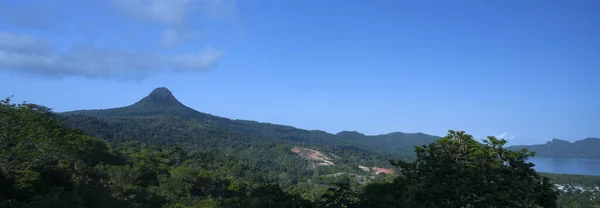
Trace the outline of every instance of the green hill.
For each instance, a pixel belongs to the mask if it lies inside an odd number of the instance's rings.
[[[133,122],[132,118],[150,122],[146,127],[141,124],[134,124],[142,128],[155,128],[162,127],[161,132],[167,132],[174,129],[165,129],[168,125],[164,123],[178,124],[180,131],[189,132],[194,130],[203,129],[204,135],[208,132],[225,131],[229,133],[247,136],[263,141],[272,141],[280,143],[290,143],[308,145],[317,145],[325,147],[340,146],[348,149],[352,149],[397,157],[412,157],[414,146],[431,143],[439,137],[420,133],[412,134],[399,132],[380,135],[368,136],[355,132],[341,132],[337,134],[330,134],[323,131],[311,131],[288,126],[244,120],[234,120],[199,112],[180,103],[167,88],[161,87],[154,90],[147,96],[132,105],[124,107],[98,110],[84,110],[65,112],[61,114],[71,126],[96,136],[103,135],[103,138],[120,140],[119,132],[110,134],[116,127],[110,125],[129,125],[124,123]],[[158,136],[152,142],[162,143],[171,141]],[[86,125],[96,126],[102,128],[90,128]],[[172,125],[167,128],[176,128]],[[165,135],[172,135],[170,132]],[[94,117],[87,118],[81,116]]]
[[[449,131],[447,136],[415,150],[419,158],[411,162],[395,161],[391,162],[402,173],[397,175],[377,176],[363,169],[389,173],[390,169],[357,166],[371,164],[382,168],[387,162],[382,154],[350,145],[332,145],[304,140],[300,137],[271,140],[260,135],[247,134],[230,131],[233,127],[216,125],[172,113],[185,108],[178,102],[166,102],[170,94],[158,89],[160,93],[141,100],[155,111],[149,112],[134,106],[129,109],[140,109],[135,114],[121,109],[111,109],[117,116],[103,116],[107,111],[96,111],[97,117],[75,113],[56,115],[49,108],[33,104],[12,104],[8,98],[0,103],[0,156],[0,191],[0,207],[486,207],[491,204],[506,207],[595,207],[600,203],[595,197],[598,183],[597,177],[585,177],[570,175],[537,174],[525,160],[529,154],[525,152],[515,152],[503,149],[504,142],[493,138],[482,144],[464,132]],[[346,140],[350,142],[372,139],[382,143],[395,141],[398,136],[427,137],[422,134],[395,133],[376,136],[366,136],[356,132],[346,131],[333,135],[320,131],[306,131],[310,134]],[[76,127],[82,131],[66,128],[64,124]],[[108,138],[109,142],[89,136]],[[556,199],[558,190],[565,192]]]

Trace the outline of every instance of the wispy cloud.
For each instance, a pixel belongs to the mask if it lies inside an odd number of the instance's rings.
[[[46,1],[39,1],[35,3],[27,4],[23,1],[0,1],[0,23],[3,23],[16,26],[23,28],[42,28],[46,30],[56,30],[60,21],[64,20],[64,15],[56,9],[58,4],[54,4]]]
[[[143,78],[160,68],[161,61],[158,55],[132,50],[123,50],[100,48],[89,45],[75,45],[63,52],[58,52],[51,43],[26,35],[19,35],[6,32],[0,32],[0,68],[18,72],[30,73],[48,76],[81,76],[93,78],[125,78],[138,79]]]
[[[122,12],[126,14],[140,19],[153,21],[172,26],[183,24],[186,16],[191,6],[192,0],[152,0],[148,1],[140,0],[113,0],[112,3]]]
[[[49,54],[53,49],[53,45],[45,41],[40,40],[32,36],[26,35],[17,35],[4,31],[0,31],[0,51],[7,51],[16,53],[35,54]]]
[[[215,65],[217,61],[224,53],[223,51],[216,50],[208,46],[204,51],[197,53],[181,54],[171,57],[170,64],[171,68],[175,71],[195,71],[199,69],[211,68]]]
[[[168,28],[163,31],[162,36],[163,45],[170,47],[173,46],[181,44],[185,42],[190,39],[192,35],[187,31],[181,30],[177,30],[170,28]]]
[[[515,138],[515,135],[509,135],[508,132],[504,132],[504,133],[497,135],[494,136],[499,139],[511,140]]]
[[[142,79],[163,68],[168,68],[176,72],[181,71],[195,71],[208,69],[214,66],[223,53],[210,47],[198,53],[167,55],[169,56],[133,50],[125,50],[101,48],[90,45],[74,45],[64,52],[55,51],[51,43],[25,35],[17,35],[0,31],[0,68],[18,72],[38,74],[48,76],[81,76],[93,78]]]
[[[209,44],[199,50],[183,51],[179,50],[175,53],[150,51],[127,47],[118,47],[111,44],[100,46],[89,43],[54,42],[44,36],[24,30],[14,31],[0,29],[0,69],[13,72],[33,74],[51,77],[79,76],[91,78],[100,78],[124,80],[136,79],[137,80],[146,78],[161,70],[170,70],[176,72],[197,72],[213,68],[221,57],[225,54],[224,50],[212,48]],[[162,37],[155,43],[170,47],[189,42],[202,35],[207,29],[189,24],[188,17],[191,12],[200,12],[208,18],[219,18],[232,15],[236,5],[235,0],[115,0],[110,2],[115,10],[125,14],[125,18],[133,18],[141,23],[145,21],[160,25],[165,29],[155,36]],[[27,4],[10,5],[14,10],[11,15],[4,13],[1,17],[12,17],[4,22],[18,26],[34,27],[46,25],[46,21],[25,18],[22,14],[31,13]],[[30,7],[48,13],[56,12],[50,7]],[[146,36],[151,35],[140,31],[140,35]]]
[[[208,18],[220,20],[221,19],[228,19],[232,18],[237,7],[236,0],[151,0],[147,1],[141,0],[113,0],[112,3],[121,13],[139,20],[153,22],[163,26],[162,38],[163,46],[170,47],[182,44],[191,39],[201,37],[203,33],[201,29],[190,27],[188,23],[188,17],[190,12],[199,12],[203,14]]]

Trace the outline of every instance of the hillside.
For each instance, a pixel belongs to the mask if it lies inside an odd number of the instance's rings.
[[[420,134],[395,133],[375,136],[366,136],[358,133],[352,134],[341,132],[336,135],[320,131],[310,131],[287,126],[243,120],[234,120],[196,111],[179,102],[167,88],[157,88],[139,101],[129,106],[100,110],[85,110],[60,113],[58,116],[68,127],[80,130],[88,135],[107,140],[115,146],[134,140],[142,143],[161,146],[179,144],[187,152],[207,152],[215,151],[227,156],[244,159],[243,164],[251,170],[256,170],[284,187],[283,191],[294,191],[302,193],[308,193],[314,190],[318,195],[322,194],[327,183],[341,175],[350,174],[361,184],[384,180],[394,172],[394,168],[389,162],[390,158],[396,160],[413,155],[414,145],[419,145],[434,141],[436,137]],[[373,167],[373,170],[365,171],[359,167]]]
[[[112,141],[124,141],[134,136],[148,142],[158,144],[165,144],[170,142],[187,143],[196,143],[200,140],[203,145],[196,144],[191,146],[205,149],[214,146],[216,142],[209,142],[206,138],[221,138],[220,143],[235,142],[241,138],[281,144],[300,144],[306,147],[312,147],[325,150],[352,151],[386,160],[390,158],[414,158],[414,147],[433,142],[439,137],[421,133],[408,133],[396,132],[385,134],[368,136],[355,131],[344,131],[334,134],[316,130],[306,130],[289,126],[245,120],[238,120],[221,117],[197,111],[179,102],[171,91],[164,87],[159,87],[137,102],[128,106],[110,109],[90,110],[80,110],[60,113],[70,127],[79,129],[89,134]],[[600,138],[589,138],[572,143],[557,139],[552,140],[545,144],[533,145],[517,145],[507,147],[513,150],[525,148],[536,152],[538,157],[575,157],[600,158]],[[351,159],[365,159],[351,155]]]
[[[366,163],[384,160],[375,153],[348,147],[337,148],[325,145],[297,144],[267,141],[251,135],[239,134],[178,116],[157,115],[102,118],[80,115],[59,115],[67,125],[78,125],[83,132],[65,127],[47,107],[30,104],[12,105],[9,99],[0,102],[0,135],[3,139],[0,150],[2,169],[0,173],[0,207],[447,207],[447,202],[452,202],[454,207],[484,207],[490,204],[525,204],[517,207],[535,207],[534,203],[543,207],[594,207],[600,203],[596,197],[599,177],[585,177],[572,175],[538,174],[524,160],[528,154],[521,152],[503,151],[501,142],[492,138],[492,146],[476,142],[471,135],[452,131],[449,135],[421,148],[419,158],[413,162],[393,162],[394,169]],[[110,144],[104,140],[91,137],[84,132],[93,132],[111,140]],[[362,137],[358,132],[340,132],[346,136]],[[499,185],[487,190],[480,189],[491,182]],[[565,193],[556,198],[557,190]],[[400,175],[391,175],[395,170],[400,171]],[[497,157],[505,152],[508,158]],[[464,150],[458,145],[469,145]]]
[[[106,132],[112,132],[107,130],[112,128],[109,123],[115,123],[131,121],[131,119],[151,119],[176,120],[173,122],[191,122],[196,126],[221,130],[236,134],[249,135],[260,138],[261,140],[274,141],[282,143],[292,143],[325,146],[340,146],[361,151],[367,151],[397,157],[412,157],[414,146],[431,143],[439,137],[420,133],[413,134],[398,132],[380,135],[368,136],[355,132],[344,131],[337,134],[330,134],[323,131],[311,131],[288,126],[244,120],[234,120],[200,112],[186,106],[177,100],[173,94],[164,86],[153,90],[150,94],[134,104],[125,107],[97,110],[82,110],[66,112],[61,114],[74,128],[88,129],[87,133],[98,135],[98,128],[88,128],[83,125],[103,125]],[[89,124],[82,120],[90,120]],[[94,117],[92,118],[85,118],[81,116]],[[69,122],[77,119],[78,122]],[[113,137],[109,136],[109,140]]]
[[[511,146],[507,148],[514,150],[518,150],[522,148],[527,148],[528,150],[536,152],[536,157],[558,157],[565,158],[563,157],[584,158],[600,158],[600,138],[587,138],[582,140],[571,142],[558,139],[553,139],[552,141],[548,141],[546,144],[530,145],[521,145]]]

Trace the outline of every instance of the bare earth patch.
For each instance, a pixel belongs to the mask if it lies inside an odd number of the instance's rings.
[[[295,147],[291,149],[291,151],[297,154],[301,157],[316,162],[311,165],[315,167],[318,166],[330,166],[334,165],[330,158],[326,156],[326,155],[319,151],[305,148],[297,147]]]
[[[371,172],[377,175],[381,173],[388,175],[389,174],[393,174],[395,171],[393,169],[385,168],[372,167],[372,168],[364,166],[360,166],[360,164],[358,167],[363,170],[367,172]]]

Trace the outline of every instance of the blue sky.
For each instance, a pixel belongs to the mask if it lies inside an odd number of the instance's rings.
[[[354,130],[367,134],[378,134],[399,131],[444,135],[450,129],[465,130],[479,138],[489,135],[503,135],[513,144],[543,143],[555,137],[571,141],[600,136],[600,34],[600,0],[564,1],[560,0],[508,1],[433,1],[281,0],[155,0],[25,1],[9,0],[0,2],[0,96],[14,95],[17,102],[26,101],[46,105],[58,111],[117,107],[132,104],[157,87],[167,86],[181,102],[197,110],[225,117],[291,125],[301,128],[323,130],[334,133],[344,130]]]

